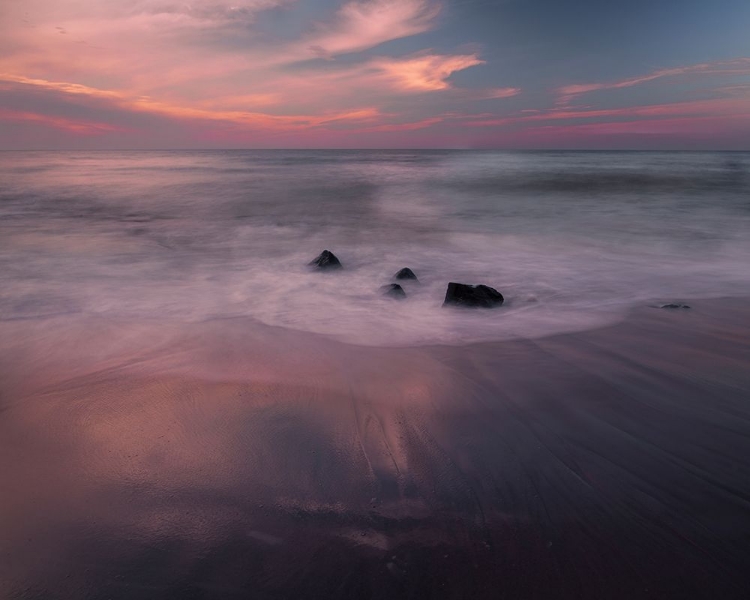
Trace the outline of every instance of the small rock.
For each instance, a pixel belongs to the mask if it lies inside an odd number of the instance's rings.
[[[450,305],[490,308],[502,305],[504,301],[503,295],[493,288],[485,285],[471,285],[449,282],[443,306]]]
[[[397,272],[394,277],[397,280],[408,280],[419,281],[417,277],[414,273],[410,268],[403,268]]]
[[[395,299],[404,299],[407,297],[405,292],[402,287],[398,284],[390,284],[381,287],[382,294]]]
[[[665,309],[689,309],[690,307],[689,305],[678,303],[667,303],[669,304],[664,304],[660,306],[660,308]]]
[[[314,266],[322,270],[333,270],[343,268],[338,258],[333,253],[328,250],[324,250],[318,257],[309,263],[309,266]]]

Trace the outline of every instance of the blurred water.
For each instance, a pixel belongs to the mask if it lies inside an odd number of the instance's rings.
[[[513,153],[450,151],[172,151],[168,152],[0,152],[0,320],[92,316],[184,322],[245,315],[267,324],[326,334],[350,342],[374,345],[450,343],[540,335],[594,327],[617,320],[633,305],[750,293],[750,153],[598,153],[575,152]],[[506,296],[506,306],[499,310],[474,312],[441,308],[447,282],[491,284]],[[409,298],[403,303],[382,297],[379,290],[404,265],[413,268],[423,284],[405,286]],[[346,269],[330,274],[311,272],[305,265],[326,247],[338,255]]]

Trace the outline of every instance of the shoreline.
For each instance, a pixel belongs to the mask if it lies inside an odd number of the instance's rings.
[[[747,297],[690,301],[690,311],[638,307],[619,323],[576,333],[457,346],[381,347],[349,345],[319,336],[262,326],[247,331],[233,323],[138,329],[104,323],[84,328],[74,354],[60,343],[74,332],[62,325],[36,337],[20,335],[21,325],[0,325],[7,343],[0,349],[0,463],[13,485],[0,501],[0,525],[8,542],[0,570],[0,594],[11,597],[214,598],[254,597],[401,598],[742,598],[750,582],[750,309]]]

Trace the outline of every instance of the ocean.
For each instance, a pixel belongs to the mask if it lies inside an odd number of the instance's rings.
[[[750,153],[374,151],[0,152],[0,598],[38,600],[417,599],[600,600],[747,600],[750,574]],[[494,309],[442,307],[448,282],[492,285],[506,300]],[[386,298],[381,290],[403,266],[414,270],[420,283],[404,281],[405,300]],[[326,248],[344,263],[336,272],[315,271],[307,264]],[[664,303],[688,304],[690,309],[658,309]]]
[[[269,325],[326,335],[350,343],[379,346],[450,344],[540,336],[599,327],[620,320],[633,307],[719,296],[750,295],[750,153],[405,151],[362,151],[255,151],[5,152],[0,155],[0,320],[96,316],[115,319],[190,322],[241,316]],[[507,298],[504,307],[491,313],[442,309],[448,281],[493,286]],[[393,273],[408,266],[416,272],[421,285],[405,285],[407,300],[400,303],[383,296],[380,287],[392,281]],[[332,274],[311,271],[306,265],[325,248],[338,255],[345,269]]]

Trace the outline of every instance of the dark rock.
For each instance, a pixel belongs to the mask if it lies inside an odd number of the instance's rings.
[[[410,280],[419,281],[417,277],[414,273],[410,268],[403,268],[394,275],[396,280]]]
[[[309,266],[315,266],[319,269],[324,270],[333,270],[343,268],[338,258],[333,253],[328,250],[324,250],[316,259],[309,263]]]
[[[483,285],[471,285],[449,282],[443,306],[452,305],[471,307],[479,307],[490,308],[502,305],[504,301],[503,295],[493,288]]]
[[[402,287],[398,284],[390,284],[381,287],[382,294],[395,299],[404,299],[407,297],[405,292]]]
[[[689,309],[690,307],[689,305],[678,303],[667,303],[669,304],[664,304],[659,307],[659,308],[666,309]]]

